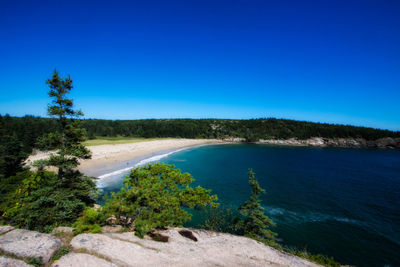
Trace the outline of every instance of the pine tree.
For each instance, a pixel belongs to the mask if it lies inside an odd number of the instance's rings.
[[[249,184],[252,190],[252,194],[250,198],[243,205],[238,208],[240,212],[243,217],[238,223],[238,227],[241,231],[243,235],[248,237],[273,246],[277,246],[275,239],[276,233],[272,232],[269,228],[271,226],[275,226],[275,224],[268,216],[264,214],[264,209],[260,203],[259,197],[261,193],[265,193],[265,190],[261,188],[257,180],[255,178],[254,173],[250,168],[249,173]]]
[[[58,168],[58,178],[63,179],[66,172],[70,171],[79,165],[79,159],[89,159],[91,156],[90,152],[82,143],[85,139],[86,134],[85,129],[81,128],[78,118],[84,114],[79,110],[77,111],[73,109],[73,100],[67,97],[67,94],[73,89],[72,80],[69,76],[66,78],[61,78],[55,69],[52,78],[46,81],[50,88],[48,95],[52,98],[52,102],[48,107],[48,116],[56,117],[59,125],[59,131],[51,133],[39,139],[38,143],[39,147],[44,148],[58,149],[57,153],[51,155],[48,160],[38,162],[37,165],[48,166],[53,166]]]

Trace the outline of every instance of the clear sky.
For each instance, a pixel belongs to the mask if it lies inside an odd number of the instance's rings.
[[[70,74],[74,82],[72,97],[88,118],[125,119],[154,118],[247,118],[270,117],[359,125],[400,130],[400,1],[336,0],[269,1],[265,0],[193,1],[84,1],[0,0],[0,113],[21,116],[27,114],[46,116],[46,106],[49,101],[45,81],[56,67],[62,76]]]

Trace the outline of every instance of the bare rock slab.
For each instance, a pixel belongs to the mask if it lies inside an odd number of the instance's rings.
[[[118,266],[110,262],[92,255],[83,253],[69,253],[61,258],[55,263],[54,263],[50,266],[55,267],[78,267],[76,266],[83,267],[118,267]]]
[[[118,265],[125,266],[288,266],[313,267],[320,266],[290,254],[284,253],[249,238],[200,230],[176,228],[165,230],[157,233],[168,238],[167,242],[159,242],[148,239],[141,239],[135,236],[132,232],[120,233],[96,234],[82,234],[75,237],[71,242],[72,248],[76,251],[82,250],[82,251],[99,255],[109,260]]]
[[[49,234],[45,234],[27,230],[15,229],[5,234],[0,236],[0,249],[6,252],[22,258],[41,258],[43,263],[47,263],[53,254],[58,250],[62,243],[59,239]]]
[[[0,256],[0,266],[3,267],[32,267],[32,265],[29,265],[24,262],[25,261],[20,260],[12,259]]]
[[[14,229],[14,227],[10,226],[0,226],[0,234],[2,234],[10,231]]]
[[[92,254],[99,255],[118,265],[123,266],[164,266],[168,265],[177,266],[183,266],[178,261],[165,254],[158,254],[157,251],[143,247],[141,244],[133,242],[120,240],[115,238],[112,238],[106,235],[100,234],[80,234],[72,239],[70,244],[75,251],[82,251]]]

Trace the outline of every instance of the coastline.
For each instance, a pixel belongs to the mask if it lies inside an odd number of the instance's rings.
[[[165,151],[171,151],[186,148],[210,144],[218,144],[225,143],[224,141],[213,139],[170,139],[166,140],[159,140],[139,142],[137,143],[109,145],[101,145],[88,147],[92,153],[92,159],[82,161],[78,169],[84,173],[91,169],[97,168],[103,165],[116,163],[130,160],[147,158],[155,154]]]
[[[232,137],[223,139],[172,139],[145,141],[121,144],[111,144],[91,146],[86,147],[92,152],[92,158],[87,160],[81,160],[78,169],[86,175],[96,177],[100,180],[109,176],[114,172],[126,172],[135,167],[151,161],[156,161],[161,158],[184,149],[205,145],[230,144],[251,143],[268,145],[289,146],[324,147],[359,148],[384,148],[400,149],[400,139],[385,138],[373,141],[367,141],[363,139],[333,139],[317,137],[301,140],[292,138],[284,140],[269,139],[252,142],[248,142],[243,138],[236,138]],[[47,158],[53,151],[38,151],[35,155],[31,155],[25,162],[30,167],[34,161]]]
[[[92,158],[87,160],[81,160],[78,169],[87,176],[96,177],[99,189],[111,183],[118,182],[121,175],[126,174],[132,169],[138,166],[143,165],[149,162],[156,161],[173,153],[186,149],[206,145],[210,145],[232,143],[221,140],[213,139],[167,139],[163,140],[157,140],[120,144],[91,146],[87,147],[92,152]],[[38,151],[35,155],[31,155],[25,162],[30,167],[34,161],[48,158],[53,151]]]

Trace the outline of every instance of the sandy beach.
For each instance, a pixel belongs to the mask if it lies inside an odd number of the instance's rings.
[[[168,139],[164,140],[159,140],[138,142],[134,143],[120,144],[89,146],[88,148],[92,153],[92,159],[81,161],[80,170],[84,172],[87,170],[99,167],[105,164],[119,162],[149,155],[160,151],[184,148],[209,144],[217,144],[224,143],[223,141],[214,139]],[[30,156],[25,163],[30,164],[36,160],[47,158],[51,152],[41,152]]]

